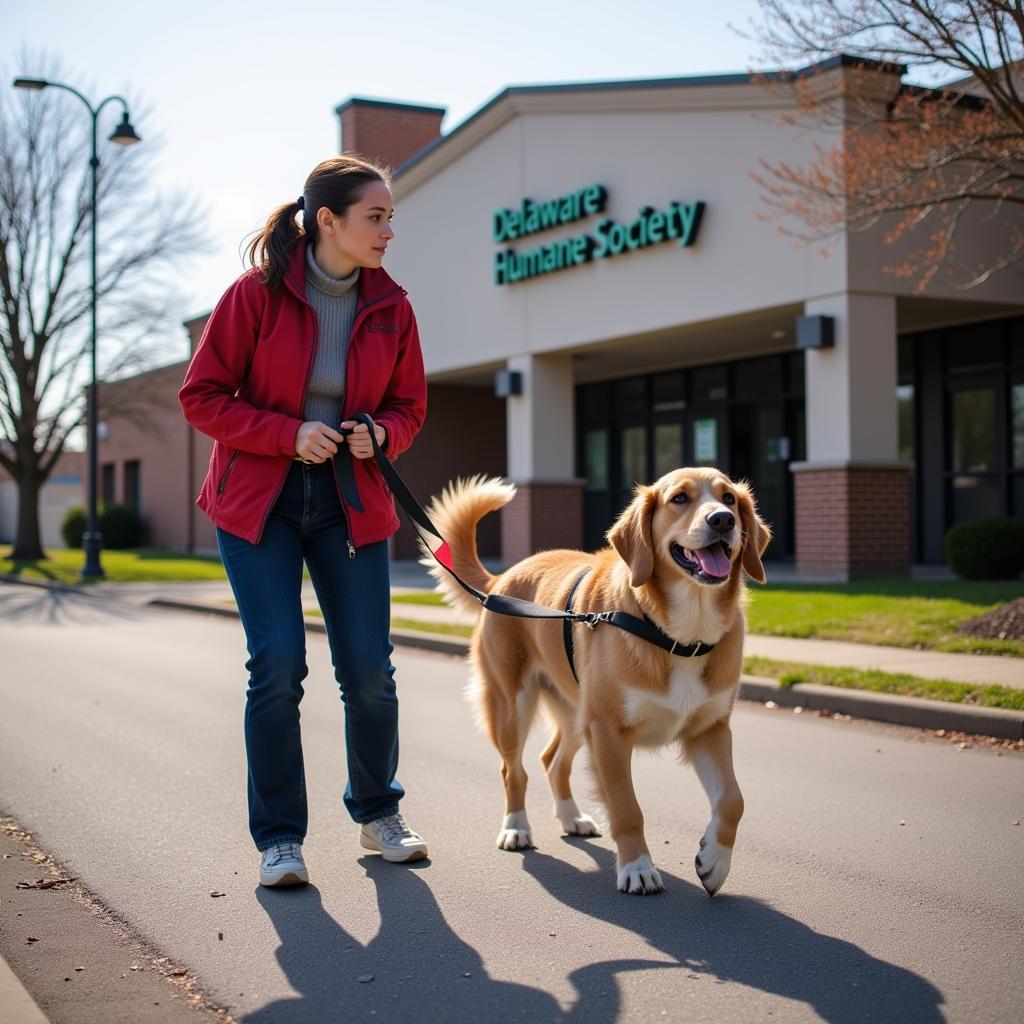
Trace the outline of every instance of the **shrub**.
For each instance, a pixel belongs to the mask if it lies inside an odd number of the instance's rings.
[[[103,508],[100,514],[100,530],[102,535],[104,549],[116,550],[140,547],[143,537],[143,522],[135,511],[128,506],[112,504]]]
[[[81,506],[71,506],[66,511],[61,523],[60,530],[66,547],[82,549],[83,545],[83,538],[87,523],[85,511]]]
[[[954,526],[946,533],[945,546],[947,562],[960,578],[980,580],[1016,579],[1024,570],[1024,524],[1013,518],[977,518]]]

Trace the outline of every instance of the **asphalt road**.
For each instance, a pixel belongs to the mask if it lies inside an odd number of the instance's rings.
[[[530,740],[528,807],[539,849],[524,853],[499,852],[493,842],[504,811],[496,756],[462,700],[466,666],[448,657],[398,651],[405,816],[430,842],[432,859],[415,867],[392,866],[362,851],[340,800],[344,777],[342,718],[323,636],[311,636],[303,726],[311,824],[306,851],[313,884],[304,890],[266,891],[256,885],[257,860],[246,831],[242,729],[244,640],[237,622],[112,604],[22,587],[0,587],[0,811],[13,816],[111,908],[160,950],[194,970],[208,995],[244,1022],[623,1021],[1001,1021],[1019,1019],[1024,992],[1024,825],[1024,756],[957,747],[907,731],[741,704],[734,714],[736,768],[747,804],[730,876],[720,897],[708,899],[694,874],[693,859],[707,819],[706,800],[693,773],[667,753],[636,759],[635,778],[652,851],[668,889],[658,896],[628,897],[615,892],[611,840],[561,838],[537,757],[543,736]],[[593,811],[582,757],[575,776],[580,806]]]

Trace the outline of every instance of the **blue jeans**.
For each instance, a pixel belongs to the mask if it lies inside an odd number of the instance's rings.
[[[398,705],[391,661],[389,566],[386,541],[364,546],[349,558],[347,523],[339,501],[332,463],[310,466],[294,461],[257,545],[218,528],[218,547],[238,605],[250,655],[246,665],[250,674],[244,720],[248,773],[249,830],[260,851],[282,841],[303,842],[307,827],[307,806],[299,721],[303,682],[308,673],[301,601],[302,567],[305,560],[322,612],[344,710],[348,773],[344,802],[352,818],[361,824],[394,814],[405,791],[395,778],[398,759]]]

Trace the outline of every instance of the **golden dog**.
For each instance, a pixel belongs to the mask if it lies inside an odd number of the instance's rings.
[[[507,807],[496,843],[507,851],[534,845],[525,809],[526,776],[522,752],[539,701],[555,726],[541,759],[554,795],[554,812],[566,834],[598,835],[595,820],[580,811],[570,789],[571,762],[585,741],[617,851],[617,888],[626,893],[652,893],[664,888],[644,837],[643,818],[631,780],[632,749],[676,744],[692,764],[708,796],[712,814],[696,858],[697,875],[712,897],[726,880],[743,802],[732,766],[730,716],[738,689],[745,629],[743,572],[762,584],[765,578],[761,558],[771,535],[758,515],[750,488],[709,467],[671,471],[651,486],[638,486],[633,500],[606,535],[611,545],[595,553],[550,549],[527,558],[494,577],[477,557],[476,522],[508,503],[516,489],[497,479],[474,478],[451,485],[433,504],[430,514],[450,546],[455,572],[480,591],[505,594],[562,610],[579,575],[589,569],[572,596],[574,611],[621,611],[649,618],[681,645],[698,641],[716,645],[710,653],[685,659],[609,624],[572,626],[576,680],[565,649],[562,622],[483,613],[472,638],[473,691],[482,721],[501,757]],[[424,557],[448,603],[477,613],[482,609],[439,565]]]

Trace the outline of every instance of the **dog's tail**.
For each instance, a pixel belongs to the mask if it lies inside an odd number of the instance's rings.
[[[449,545],[454,571],[478,591],[488,592],[496,579],[479,560],[476,539],[476,524],[487,514],[503,507],[515,497],[516,488],[498,478],[478,475],[467,479],[459,479],[449,485],[440,496],[434,498],[428,510],[429,516]],[[450,606],[472,613],[480,612],[481,605],[462,588],[436,560],[421,539],[420,546],[423,556],[420,561],[437,581],[437,588]]]

